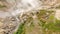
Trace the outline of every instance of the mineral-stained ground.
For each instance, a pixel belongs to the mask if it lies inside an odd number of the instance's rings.
[[[0,0],[0,34],[60,34],[60,0]]]

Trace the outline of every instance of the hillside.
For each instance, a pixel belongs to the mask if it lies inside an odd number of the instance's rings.
[[[0,34],[60,34],[60,0],[0,0]]]

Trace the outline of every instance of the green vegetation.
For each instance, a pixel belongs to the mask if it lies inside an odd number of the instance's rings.
[[[37,16],[37,19],[35,19],[35,21],[38,21],[36,22],[37,23],[37,25],[35,24],[35,22],[34,22],[34,18],[32,18],[32,16],[30,16],[31,14],[27,16],[29,18],[26,20],[26,22],[24,22],[24,24],[20,24],[20,25],[17,31],[16,34],[26,34],[26,31],[25,30],[31,30],[32,29],[33,30],[35,29],[35,26],[37,26],[36,28],[38,28],[38,26],[43,28],[39,30],[42,30],[43,33],[45,34],[52,34],[54,31],[55,33],[60,32],[60,20],[58,20],[54,17],[55,11],[51,10],[48,11],[47,10],[41,10],[35,14]],[[27,25],[30,23],[30,26]],[[46,29],[49,29],[46,31]],[[28,28],[31,28],[31,29]],[[26,28],[26,27],[28,27]],[[23,32],[25,32],[23,33]],[[40,33],[42,33],[40,32]],[[25,14],[26,15],[26,14]],[[30,17],[29,16],[30,16]],[[37,31],[36,31],[37,32]],[[29,32],[30,33],[30,32]],[[48,32],[48,33],[47,33]]]
[[[20,26],[19,24],[19,27],[17,31],[18,32],[13,33],[16,34],[22,34],[24,30],[24,24],[23,22]]]
[[[55,23],[56,21],[55,25],[53,22],[52,25],[53,26],[49,25],[52,26],[48,29],[51,29],[55,31],[59,31],[60,33],[60,20],[57,20],[56,18]]]

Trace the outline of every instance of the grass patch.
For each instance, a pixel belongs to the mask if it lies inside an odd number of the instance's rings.
[[[24,30],[24,24],[26,23],[21,23],[23,24],[20,24],[18,29],[17,32],[13,33],[16,34],[22,34]]]
[[[54,17],[54,13],[56,13],[52,10],[46,11],[48,10],[40,10],[40,12],[36,13],[37,19],[39,23],[38,22],[39,26],[41,26],[43,30],[44,31],[47,27],[48,30],[55,31],[60,31],[60,20],[58,20]],[[27,25],[27,23],[26,22],[30,23],[31,20],[32,22],[29,27],[30,28],[32,28],[30,30],[34,28],[35,25],[34,24],[32,16],[30,19],[27,15],[28,18],[27,21],[19,26],[19,27],[16,33],[14,34],[26,34],[22,32],[24,31],[24,25],[28,26]],[[47,15],[47,13],[48,13],[48,14]],[[47,24],[46,25],[46,23],[47,23]],[[27,29],[28,29],[28,28],[27,27]]]

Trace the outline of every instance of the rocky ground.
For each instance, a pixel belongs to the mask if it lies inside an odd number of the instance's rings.
[[[25,34],[45,34],[46,33],[46,34],[50,34],[51,31],[51,34],[60,34],[60,32],[52,31],[52,30],[43,29],[46,26],[42,27],[42,26],[39,26],[42,25],[41,22],[39,22],[39,19],[40,21],[44,22],[43,26],[45,24],[47,24],[46,22],[50,22],[50,19],[47,18],[50,17],[51,15],[54,15],[55,18],[57,18],[58,20],[60,20],[60,8],[58,7],[60,5],[60,0],[30,0],[28,1],[28,0],[25,1],[24,0],[0,0],[0,5],[2,6],[0,7],[0,34],[14,34],[14,32],[16,32],[18,30],[19,24],[21,25],[21,23],[25,23],[25,25],[23,26],[24,27]],[[51,21],[55,21],[52,18]],[[31,24],[33,25],[33,27],[30,25]],[[51,13],[51,9],[53,13]],[[16,33],[16,34],[19,34],[19,33]],[[48,11],[50,11],[50,13]],[[46,32],[45,30],[47,30]],[[22,34],[24,34],[24,32]],[[45,12],[47,12],[45,13]],[[30,27],[32,27],[30,28]],[[31,28],[33,28],[31,29]],[[34,29],[32,30],[32,29]],[[46,11],[45,10],[46,10]],[[33,23],[33,24],[32,23]],[[39,23],[39,24],[38,24]],[[34,25],[33,25],[34,24]],[[40,25],[39,25],[40,24]],[[25,26],[25,27],[24,26]],[[22,28],[23,29],[23,28]],[[31,30],[31,31],[30,31]]]

